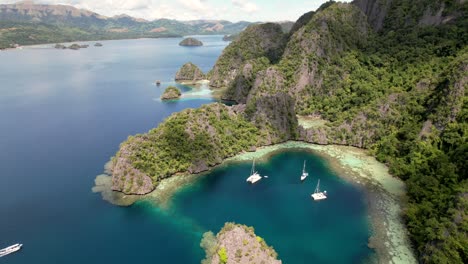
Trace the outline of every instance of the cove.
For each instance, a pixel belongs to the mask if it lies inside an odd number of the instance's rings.
[[[151,206],[151,202],[138,202],[135,206],[161,214],[165,211],[171,217],[173,224],[177,224],[189,234],[193,234],[194,239],[201,239],[202,233],[211,230],[216,233],[227,222],[232,221],[254,227],[257,235],[262,237],[275,248],[284,263],[362,263],[369,260],[375,254],[367,245],[371,234],[365,193],[362,189],[342,179],[329,167],[324,159],[305,150],[293,149],[276,152],[262,161],[257,162],[256,168],[260,174],[269,176],[254,185],[246,184],[245,179],[251,171],[251,161],[231,162],[218,167],[179,190],[175,193],[166,209],[161,210],[155,205]],[[319,178],[322,188],[329,193],[329,199],[315,203],[310,196],[314,190]],[[301,184],[300,177],[304,160],[310,176]],[[203,257],[204,253],[200,248],[196,248],[193,255]]]

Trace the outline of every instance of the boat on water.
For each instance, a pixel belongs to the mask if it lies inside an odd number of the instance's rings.
[[[321,192],[320,189],[320,180],[319,178],[318,183],[314,192],[311,196],[315,201],[322,200],[326,199],[327,197],[327,192],[325,191]]]
[[[302,180],[300,181],[304,181],[308,176],[309,175],[308,172],[305,171],[306,160],[305,162],[304,160],[304,164],[302,174],[300,179]]]
[[[14,244],[14,245],[7,247],[3,249],[0,249],[0,257],[2,257],[15,252],[21,249],[23,245],[24,244]]]
[[[253,184],[261,180],[262,178],[259,173],[255,171],[255,160],[253,160],[252,170],[251,171],[251,175],[245,180],[248,182],[252,184]]]

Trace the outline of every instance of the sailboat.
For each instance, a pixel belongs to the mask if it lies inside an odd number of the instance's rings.
[[[302,173],[301,177],[301,181],[304,181],[308,176],[309,175],[308,172],[305,171],[305,167],[306,161],[304,161],[304,164]]]
[[[257,182],[263,178],[258,174],[259,173],[255,171],[255,160],[253,160],[252,171],[251,169],[251,174],[247,179],[246,181],[249,182],[253,184]]]
[[[311,196],[313,199],[317,201],[318,200],[323,200],[327,198],[327,193],[326,191],[322,192],[320,190],[320,180],[319,178],[318,183],[314,192]]]

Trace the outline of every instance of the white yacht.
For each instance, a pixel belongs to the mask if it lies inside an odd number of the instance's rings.
[[[262,179],[262,175],[261,177],[258,172],[255,171],[255,161],[254,159],[252,167],[251,174],[247,179],[246,181],[251,183],[253,184],[261,180]]]
[[[19,250],[20,250],[23,245],[21,244],[14,244],[14,245],[7,247],[3,249],[0,249],[0,257],[2,257],[15,252]]]
[[[320,189],[320,180],[319,178],[318,183],[314,192],[311,196],[314,200],[318,201],[319,200],[323,200],[327,198],[327,192],[325,191],[321,192]]]
[[[305,167],[306,161],[304,161],[304,164],[302,173],[301,177],[301,181],[304,181],[308,176],[309,175],[308,172],[305,171]]]

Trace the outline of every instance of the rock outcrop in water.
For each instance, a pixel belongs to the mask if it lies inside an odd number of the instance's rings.
[[[253,228],[233,223],[226,223],[219,233],[215,236],[210,232],[205,233],[200,244],[202,248],[206,251],[206,257],[202,262],[202,264],[224,264],[247,263],[258,263],[279,264],[283,262],[277,259],[278,255],[274,249],[266,244],[266,242],[260,237],[255,234]]]
[[[162,101],[163,100],[166,100],[177,99],[181,97],[181,91],[177,88],[173,86],[170,86],[166,88],[164,92],[161,96]]]
[[[189,47],[203,46],[203,43],[200,41],[194,38],[187,38],[183,40],[178,44],[181,46],[191,46]]]
[[[176,81],[181,82],[190,82],[195,83],[196,81],[203,80],[207,77],[205,75],[199,68],[199,67],[194,64],[190,62],[185,64],[177,71],[175,78]]]

